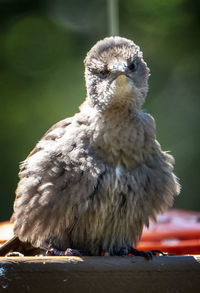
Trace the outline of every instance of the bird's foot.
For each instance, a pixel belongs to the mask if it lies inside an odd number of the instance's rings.
[[[68,248],[64,251],[63,250],[59,250],[55,248],[51,248],[46,251],[46,256],[82,256],[81,252],[79,250]]]
[[[164,257],[166,254],[159,250],[155,250],[145,251],[138,250],[132,247],[130,247],[128,253],[130,255],[136,256],[140,256],[145,258],[148,259],[152,259],[152,257],[157,255],[158,254],[162,254]]]

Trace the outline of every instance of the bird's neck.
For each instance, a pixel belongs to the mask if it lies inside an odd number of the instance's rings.
[[[113,105],[102,111],[97,108],[91,106],[88,100],[86,100],[80,107],[80,111],[92,119],[96,120],[97,119],[99,124],[103,123],[106,127],[106,125],[110,125],[117,124],[119,129],[123,126],[123,122],[127,122],[131,120],[135,117],[139,115],[142,110],[138,107],[134,107],[136,106],[132,103],[117,104]],[[119,122],[120,123],[122,123],[120,128]]]
[[[138,160],[131,160],[131,167],[130,164],[130,160],[133,155],[133,150],[134,140],[137,139],[137,135],[140,131],[138,128],[140,124],[138,122],[141,110],[130,110],[130,108],[125,108],[121,109],[115,108],[102,112],[99,112],[93,108],[90,108],[90,106],[84,103],[81,108],[81,111],[87,111],[89,123],[92,127],[93,134],[90,143],[91,149],[93,146],[95,150],[99,149],[98,150],[100,156],[115,165],[123,165],[131,169],[138,165]]]

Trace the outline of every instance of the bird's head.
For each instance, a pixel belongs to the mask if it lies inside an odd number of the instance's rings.
[[[132,41],[125,38],[117,37],[109,37],[97,42],[88,53],[84,61],[85,65],[85,75],[87,91],[87,97],[91,106],[96,107],[100,112],[110,108],[116,108],[121,109],[126,106],[140,108],[144,101],[148,90],[148,84],[149,70],[143,59],[142,53],[137,45]]]

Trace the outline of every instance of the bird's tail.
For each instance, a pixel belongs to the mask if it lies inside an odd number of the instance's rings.
[[[37,248],[33,247],[30,243],[26,242],[22,242],[17,236],[14,236],[6,242],[0,247],[0,256],[4,256],[10,252],[18,252],[24,255],[28,256],[32,256],[38,254],[40,254],[44,251],[39,248]]]

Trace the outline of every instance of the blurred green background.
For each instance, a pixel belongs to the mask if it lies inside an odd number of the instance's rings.
[[[15,191],[18,179],[17,175],[19,162],[23,161],[28,154],[46,130],[54,123],[78,111],[78,107],[85,97],[83,60],[86,53],[95,42],[109,34],[107,0],[44,0],[0,0],[0,117],[1,121],[0,154],[1,165],[0,172],[0,220],[10,219]],[[134,40],[143,50],[145,59],[151,69],[150,88],[144,109],[149,112],[155,117],[157,125],[157,136],[164,150],[170,150],[176,159],[175,171],[180,179],[182,187],[181,195],[175,200],[175,207],[179,208],[200,210],[200,180],[199,176],[200,164],[199,110],[199,54],[200,2],[196,0],[119,0],[119,19],[120,35]]]

